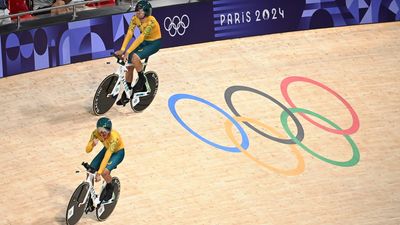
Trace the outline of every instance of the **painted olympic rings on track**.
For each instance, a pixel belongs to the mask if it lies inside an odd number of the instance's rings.
[[[350,136],[346,135],[344,135],[346,139],[350,144],[352,147],[353,155],[351,159],[347,161],[342,162],[329,159],[317,153],[306,146],[292,134],[287,122],[288,115],[285,110],[281,115],[281,122],[286,132],[296,143],[298,145],[306,151],[315,157],[321,160],[334,165],[344,167],[348,167],[356,165],[359,162],[360,156],[359,150],[357,146]],[[335,128],[339,130],[342,130],[339,126],[328,119],[314,112],[305,109],[297,108],[292,108],[294,109],[289,109],[294,113],[304,113],[318,118],[326,122]]]
[[[304,171],[305,165],[304,158],[301,154],[299,150],[294,145],[290,145],[291,151],[296,157],[298,164],[295,169],[286,170],[273,167],[263,162],[251,155],[249,151],[245,151],[238,142],[235,138],[232,131],[232,123],[229,119],[225,123],[225,130],[229,138],[242,153],[249,158],[254,161],[262,167],[282,175],[292,176],[300,174]],[[272,127],[264,124],[257,120],[251,118],[241,117],[234,117],[235,120],[241,122],[249,122],[255,124],[268,130],[277,136],[283,138],[283,135],[279,133]]]
[[[294,145],[290,145],[292,153],[297,157],[298,165],[293,169],[286,170],[273,167],[257,159],[248,151],[249,143],[248,137],[246,133],[239,123],[243,123],[257,133],[271,140],[284,144],[296,144],[316,158],[333,165],[344,167],[348,167],[356,165],[360,159],[360,155],[358,147],[349,135],[357,131],[359,127],[359,119],[355,111],[347,101],[333,90],[319,82],[303,77],[294,76],[286,78],[281,82],[281,91],[284,97],[293,108],[288,108],[271,96],[253,88],[242,86],[232,86],[226,89],[224,96],[226,102],[232,113],[236,115],[235,118],[231,116],[221,108],[210,102],[197,96],[186,94],[176,94],[171,96],[168,102],[169,109],[177,121],[188,131],[193,135],[204,142],[214,147],[222,150],[236,153],[241,152],[246,156],[254,161],[260,166],[277,173],[290,176],[299,174],[304,171],[304,159]],[[290,83],[299,81],[313,84],[319,86],[339,99],[346,107],[350,112],[354,122],[350,128],[343,130],[335,123],[319,114],[306,109],[298,108],[294,105],[288,95],[287,88]],[[222,146],[207,139],[198,134],[185,123],[178,114],[176,110],[176,102],[184,99],[188,99],[200,102],[211,107],[224,115],[228,119],[225,123],[225,131],[235,147]],[[295,113],[299,113],[308,121],[320,128],[328,132],[344,136],[351,146],[353,155],[351,159],[347,161],[338,161],[327,158],[317,153],[306,146],[302,142],[304,135],[304,130],[298,119],[296,118]],[[283,109],[280,119],[285,131],[291,139],[284,139],[284,136],[272,128],[255,119],[242,117],[240,115],[233,105],[232,100],[232,94],[238,91],[248,91],[262,96],[273,102]],[[288,121],[289,115],[295,123],[297,128],[297,133],[295,136],[289,128]],[[239,130],[242,140],[241,144],[236,140],[232,132],[233,124]],[[304,114],[315,117],[327,123],[334,128],[326,127],[315,122]],[[255,128],[252,124],[257,125],[271,132],[275,137],[265,133]]]
[[[301,141],[304,139],[304,130],[298,119],[297,119],[289,109],[280,102],[271,96],[265,93],[260,91],[253,88],[242,86],[232,86],[227,89],[226,90],[224,95],[226,103],[230,109],[236,116],[240,117],[240,115],[237,111],[233,105],[232,100],[232,94],[238,91],[248,91],[262,96],[272,101],[286,112],[288,113],[295,123],[298,131],[296,138]],[[291,139],[287,139],[277,138],[267,134],[261,131],[253,126],[249,123],[245,121],[244,120],[244,124],[254,131],[263,136],[274,141],[285,144],[294,144],[295,142]]]
[[[349,111],[352,117],[353,121],[352,125],[350,128],[343,130],[339,129],[333,129],[322,125],[309,118],[309,117],[300,112],[301,117],[302,116],[307,120],[316,126],[322,129],[332,133],[344,135],[342,134],[352,134],[356,132],[359,128],[360,125],[358,116],[354,109],[351,106],[346,100],[337,93],[325,85],[319,82],[310,79],[305,77],[293,76],[291,77],[285,78],[281,83],[281,92],[285,99],[292,108],[297,108],[295,104],[293,103],[288,94],[288,85],[294,82],[296,82],[300,81],[310,83],[315,85],[324,89],[339,99],[346,107]]]
[[[225,151],[234,152],[238,153],[242,151],[235,147],[229,147],[220,145],[210,141],[197,133],[192,129],[185,123],[183,121],[178,114],[175,107],[178,100],[185,99],[189,99],[197,101],[210,106],[222,114],[230,120],[238,129],[242,137],[242,142],[241,147],[247,149],[249,145],[249,140],[247,135],[244,130],[235,119],[230,116],[229,114],[219,107],[212,103],[208,101],[198,97],[192,95],[186,94],[177,94],[170,97],[169,102],[169,108],[171,112],[177,121],[188,131],[193,135],[204,142],[214,147]]]

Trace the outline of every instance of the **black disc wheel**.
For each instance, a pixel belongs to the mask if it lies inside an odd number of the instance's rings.
[[[132,110],[135,112],[140,112],[144,110],[151,104],[157,93],[158,87],[158,83],[159,83],[157,74],[156,73],[152,71],[149,71],[145,73],[145,77],[146,77],[148,82],[151,89],[151,92],[146,96],[140,97],[140,99],[139,103],[134,106],[132,105],[133,101],[130,102]]]
[[[86,199],[86,202],[84,202],[86,194],[88,193],[89,189],[89,183],[85,182],[82,182],[76,189],[71,197],[71,198],[68,205],[66,215],[66,224],[70,225],[74,225],[75,224],[79,221],[83,214],[87,203],[90,196]]]
[[[107,219],[111,214],[116,206],[117,203],[119,198],[120,192],[120,182],[118,178],[113,176],[112,181],[114,187],[113,194],[111,200],[108,201],[99,205],[96,209],[96,214],[97,218],[99,221],[103,221]],[[101,191],[105,191],[104,189]]]
[[[116,84],[117,86],[118,77],[116,74],[112,74],[108,76],[101,82],[101,83],[96,91],[93,101],[93,113],[96,115],[100,115],[105,113],[112,107],[116,100],[118,96],[118,94],[114,95],[115,96],[111,95],[111,94]]]

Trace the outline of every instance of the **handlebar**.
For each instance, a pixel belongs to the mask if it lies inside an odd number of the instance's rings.
[[[91,165],[86,162],[82,162],[82,164],[88,172],[92,173],[96,173],[96,170],[90,166]]]
[[[117,55],[113,52],[111,53],[110,54],[110,55],[115,57],[116,59],[117,57],[117,63],[121,65],[125,66],[126,62],[122,59],[121,58],[121,57]]]

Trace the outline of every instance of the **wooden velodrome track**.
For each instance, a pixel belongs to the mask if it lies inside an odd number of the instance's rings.
[[[106,115],[112,119],[114,128],[120,132],[126,144],[126,155],[123,163],[112,173],[120,178],[122,187],[120,200],[113,214],[104,224],[227,224],[274,224],[309,225],[332,224],[400,225],[400,113],[400,22],[314,30],[252,37],[164,49],[150,59],[149,69],[157,71],[160,81],[158,93],[152,105],[144,113],[134,114],[129,107],[121,108],[114,106]],[[64,224],[67,203],[75,188],[84,178],[84,172],[76,173],[82,161],[90,161],[100,149],[98,145],[91,154],[86,154],[84,149],[98,118],[90,113],[93,95],[98,85],[105,76],[115,70],[115,64],[107,65],[108,58],[29,73],[0,79],[0,103],[1,107],[0,146],[1,171],[0,180],[0,224]],[[181,93],[197,96],[214,104],[233,116],[224,98],[225,89],[235,85],[247,86],[264,92],[288,107],[290,106],[281,93],[281,81],[291,76],[301,76],[317,81],[335,91],[347,101],[355,111],[359,120],[359,129],[349,135],[359,149],[360,161],[353,161],[354,166],[346,167],[333,165],[315,157],[298,146],[282,144],[263,137],[241,123],[250,143],[247,151],[255,160],[242,153],[233,153],[218,149],[199,140],[182,127],[170,112],[168,102],[171,96]],[[289,95],[296,106],[310,110],[328,118],[344,129],[351,127],[353,120],[349,111],[338,99],[326,90],[311,83],[297,81],[288,85]],[[213,142],[226,146],[234,146],[223,128],[227,118],[206,104],[181,98],[176,104],[176,110],[185,123],[198,133]],[[273,136],[276,132],[287,137],[280,121],[281,108],[270,100],[249,91],[240,91],[233,94],[233,106],[244,116],[261,121],[265,126],[253,123],[257,128]],[[317,153],[332,160],[347,161],[352,158],[352,147],[343,135],[333,134],[315,126],[299,114],[295,113],[304,129],[305,136],[302,143]],[[82,217],[80,224],[99,224],[93,213]],[[292,170],[292,174],[279,173],[262,166],[271,166],[285,170]],[[234,126],[234,138],[242,139]],[[294,123],[289,119],[290,128],[296,133]],[[322,120],[309,117],[328,127]],[[266,125],[273,128],[274,132],[265,129]]]

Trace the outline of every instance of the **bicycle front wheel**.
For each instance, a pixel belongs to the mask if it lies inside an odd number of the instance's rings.
[[[73,225],[77,223],[78,223],[83,214],[88,201],[84,202],[83,202],[89,190],[89,183],[87,182],[82,182],[76,189],[71,197],[71,198],[68,205],[66,215],[66,224],[69,225]]]
[[[114,95],[111,95],[112,92],[114,88],[117,83],[118,79],[118,75],[114,74],[110,74],[112,75],[107,76],[101,83],[96,91],[93,101],[93,113],[96,115],[100,115],[105,113],[112,107],[116,100],[118,96],[118,94]]]

